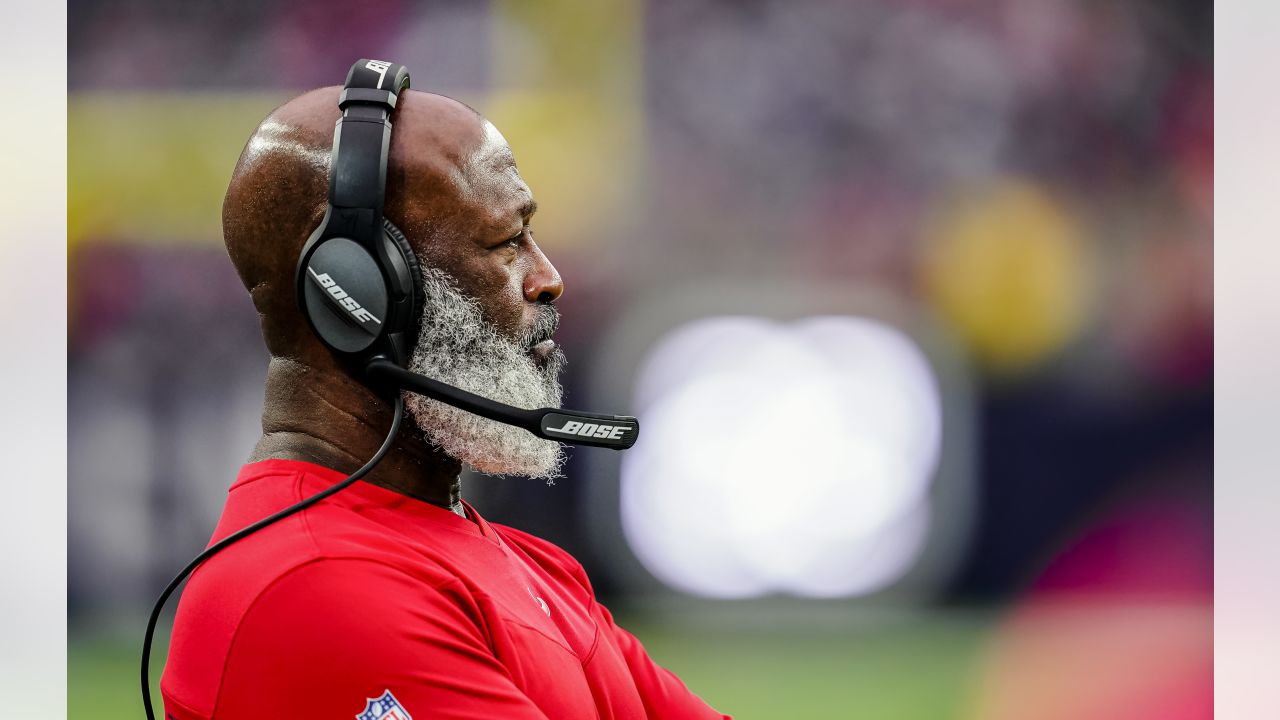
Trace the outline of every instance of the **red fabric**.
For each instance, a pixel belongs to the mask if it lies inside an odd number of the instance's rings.
[[[557,546],[514,529],[488,523],[468,507],[476,523],[438,507],[360,481],[335,496],[231,546],[197,570],[180,600],[167,664],[161,684],[167,717],[176,720],[291,718],[352,720],[387,690],[415,720],[437,719],[724,718],[648,657],[638,640],[617,626],[595,597],[581,566]],[[245,466],[232,488],[214,540],[343,479],[340,473],[308,463],[272,460]]]

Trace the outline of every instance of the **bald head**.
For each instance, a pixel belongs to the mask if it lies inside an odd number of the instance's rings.
[[[273,356],[316,361],[325,355],[296,308],[293,283],[295,267],[304,242],[322,220],[327,202],[329,168],[340,87],[313,90],[282,105],[262,122],[247,143],[236,167],[223,204],[224,238],[229,255],[261,316],[265,341]],[[420,260],[458,276],[465,286],[472,250],[510,228],[512,209],[532,202],[530,192],[518,175],[510,150],[499,132],[472,109],[450,98],[411,90],[402,93],[392,118],[393,126],[384,214],[406,234]]]

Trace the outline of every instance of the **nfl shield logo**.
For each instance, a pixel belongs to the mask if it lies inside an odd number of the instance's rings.
[[[384,690],[383,694],[377,698],[367,699],[366,707],[364,711],[355,716],[356,720],[412,720],[411,717],[396,699],[389,690]]]

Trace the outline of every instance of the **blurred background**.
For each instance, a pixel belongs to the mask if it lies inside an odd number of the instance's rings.
[[[69,9],[68,188],[69,716],[91,718],[137,716],[136,662],[146,613],[165,582],[207,542],[229,484],[256,439],[266,363],[253,308],[221,249],[220,201],[243,142],[272,107],[309,88],[340,83],[353,59],[372,56],[408,64],[416,88],[452,95],[479,109],[505,133],[540,204],[537,239],[566,279],[562,328],[569,406],[639,414],[646,432],[628,454],[580,448],[555,484],[468,477],[463,492],[488,517],[546,536],[582,560],[602,598],[660,661],[720,710],[742,718],[1203,718],[1212,716],[1213,43],[1210,2],[982,0],[475,2],[70,2]]]

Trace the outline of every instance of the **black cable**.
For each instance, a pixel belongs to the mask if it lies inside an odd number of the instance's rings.
[[[150,690],[149,673],[150,652],[154,633],[162,609],[168,599],[187,576],[210,557],[236,542],[290,515],[307,508],[344,489],[368,474],[386,455],[399,431],[404,412],[403,396],[396,393],[391,427],[382,445],[368,462],[345,479],[328,488],[246,527],[226,537],[206,549],[195,558],[172,580],[159,597],[151,613],[146,630],[141,663],[141,684],[144,707],[148,720],[155,720]]]

